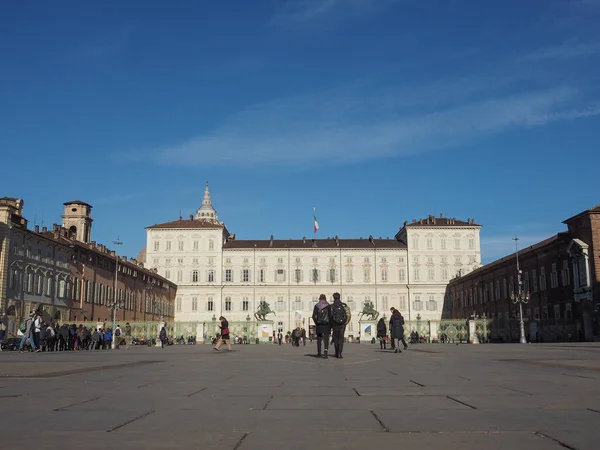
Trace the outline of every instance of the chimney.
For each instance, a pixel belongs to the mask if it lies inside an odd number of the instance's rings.
[[[43,233],[48,231],[47,227],[43,226],[42,229],[42,231]]]
[[[189,215],[189,220],[194,220],[194,218],[192,214]]]
[[[116,255],[114,250],[111,250],[110,253],[110,255],[114,257]]]
[[[272,235],[271,234],[270,239],[269,247],[273,247],[273,242],[274,236]]]
[[[423,221],[422,217],[419,221],[419,222],[422,226],[423,223]]]
[[[39,225],[35,225],[35,226],[34,228],[36,233],[39,233]]]
[[[338,248],[340,244],[339,242],[339,238],[337,235],[335,237],[336,245]]]
[[[303,243],[304,245],[306,242],[306,238],[304,235],[302,239]]]

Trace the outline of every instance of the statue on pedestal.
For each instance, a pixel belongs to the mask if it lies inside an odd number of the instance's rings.
[[[257,310],[254,314],[254,318],[255,317],[257,321],[266,321],[266,317],[269,313],[270,314],[276,315],[274,311],[271,310],[269,304],[265,301],[260,301],[260,303]]]
[[[379,314],[380,313],[375,310],[372,302],[370,301],[365,301],[362,312],[358,313],[359,319],[360,322],[364,316],[369,316],[371,321],[372,320],[377,320]]]

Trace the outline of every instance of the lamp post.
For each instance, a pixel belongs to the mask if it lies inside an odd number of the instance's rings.
[[[112,307],[113,311],[112,318],[112,332],[115,333],[116,323],[116,310],[121,308],[121,303],[118,299],[118,269],[119,265],[118,246],[123,245],[122,241],[118,238],[112,243],[118,247],[115,251],[115,268],[114,291],[114,295]],[[115,347],[116,341],[113,335],[112,345],[112,349],[116,348]]]
[[[524,325],[523,310],[523,304],[527,304],[530,298],[530,293],[522,291],[522,282],[521,277],[522,271],[520,270],[518,248],[518,242],[519,238],[516,236],[512,239],[515,241],[516,253],[517,281],[517,292],[512,292],[510,297],[513,303],[519,305],[520,325],[520,344],[527,344]]]

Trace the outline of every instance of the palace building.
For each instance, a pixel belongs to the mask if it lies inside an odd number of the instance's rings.
[[[313,307],[322,292],[330,299],[337,291],[354,312],[347,328],[347,335],[358,336],[360,313],[366,305],[389,317],[389,308],[393,306],[400,310],[407,320],[438,320],[451,312],[444,309],[444,299],[447,283],[458,273],[468,273],[481,265],[480,228],[471,218],[466,221],[444,217],[429,217],[404,223],[393,238],[352,238],[290,239],[240,240],[220,221],[212,204],[207,182],[202,204],[194,216],[147,227],[147,239],[144,265],[177,285],[175,321],[209,323],[222,315],[230,321],[254,321],[254,314],[261,302],[267,302],[274,313],[266,317],[274,322],[274,330],[286,332],[296,327],[310,328]]]

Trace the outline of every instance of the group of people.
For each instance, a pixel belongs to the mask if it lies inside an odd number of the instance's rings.
[[[317,341],[317,357],[328,359],[330,336],[334,347],[336,358],[343,359],[344,337],[346,326],[350,320],[351,314],[350,310],[346,303],[342,302],[340,294],[336,292],[333,296],[333,301],[331,305],[324,294],[320,294],[318,303],[314,306],[312,318],[315,325]],[[389,322],[389,328],[391,336],[391,347],[397,353],[401,353],[400,345],[407,349],[407,344],[404,337],[404,319],[400,311],[392,307],[390,311],[392,316]],[[229,351],[231,351],[229,324],[226,318],[222,316],[219,319],[220,332],[214,342],[214,350],[218,352],[224,343]],[[377,324],[377,332],[382,350],[386,349],[388,336],[386,321],[382,317]],[[301,340],[306,346],[306,331],[298,326],[289,336],[294,346],[300,346]],[[281,330],[277,335],[277,343],[281,346],[284,338]]]
[[[390,308],[391,316],[389,323],[390,339],[391,348],[396,353],[401,353],[400,345],[401,343],[405,351],[408,347],[404,335],[404,318],[400,312],[395,307]],[[379,339],[381,349],[387,349],[388,331],[384,318],[381,318],[377,324],[377,336]]]
[[[325,295],[321,294],[318,301],[313,310],[312,319],[315,325],[317,338],[317,356],[328,360],[329,340],[331,334],[336,358],[343,359],[344,335],[346,326],[350,319],[350,311],[347,305],[341,301],[341,295],[337,292],[333,294],[333,303],[329,303]]]
[[[40,352],[88,350],[112,349],[114,339],[114,347],[118,349],[121,345],[131,343],[127,340],[131,337],[131,328],[128,322],[123,331],[118,324],[114,331],[109,327],[98,327],[92,330],[86,326],[66,323],[61,325],[57,323],[49,324],[44,321],[40,312],[31,312],[28,318],[21,325],[19,330],[22,334],[19,350],[22,354],[27,342],[33,352]]]
[[[305,347],[306,345],[306,340],[307,336],[305,328],[296,327],[292,332],[288,332],[285,337],[283,335],[281,331],[277,332],[276,339],[274,339],[274,343],[282,346],[283,342],[288,343],[292,342],[292,346],[299,347],[301,341]],[[274,336],[275,338],[275,332],[273,332]]]

